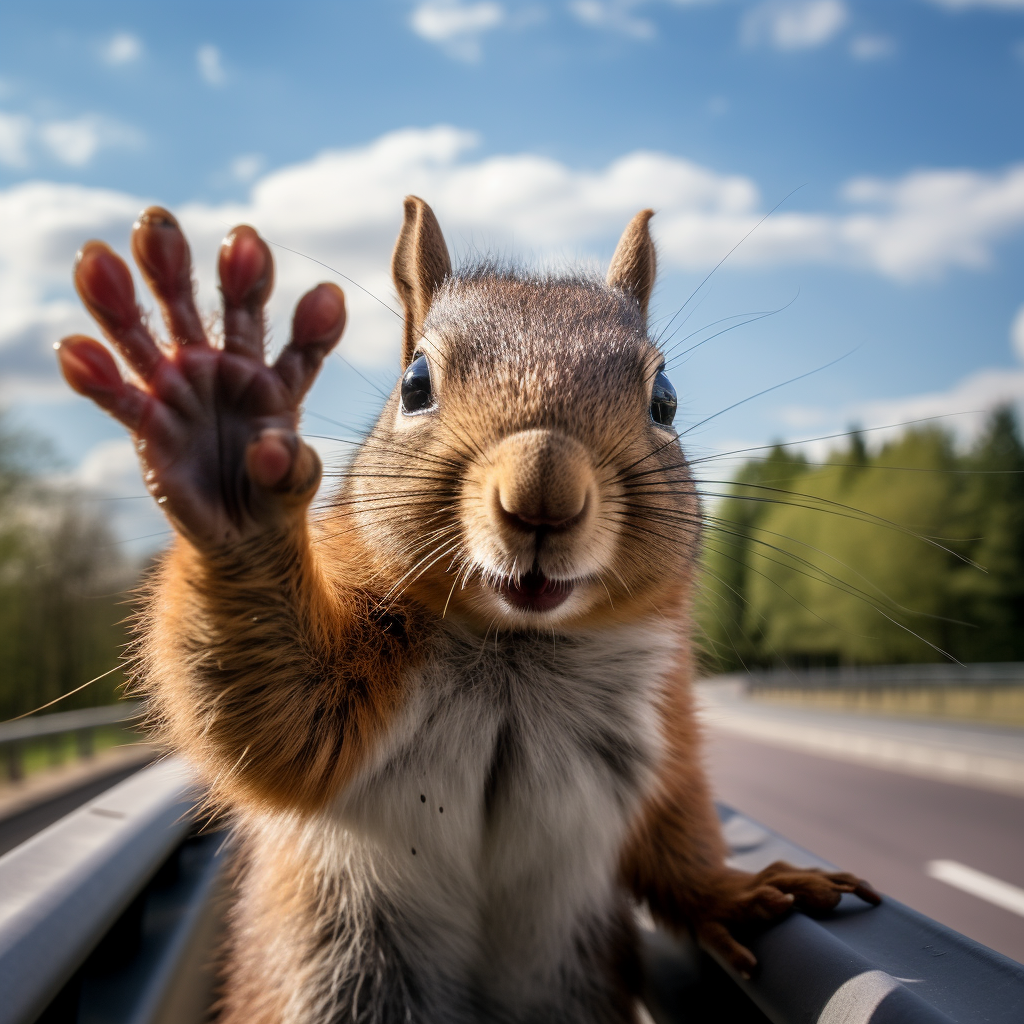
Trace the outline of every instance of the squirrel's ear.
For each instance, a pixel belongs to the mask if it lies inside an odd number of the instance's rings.
[[[609,286],[619,288],[635,297],[646,322],[648,304],[654,285],[656,273],[656,257],[655,248],[649,232],[648,223],[655,211],[647,209],[637,213],[627,226],[618,243],[608,271],[606,281]]]
[[[404,307],[405,317],[405,329],[403,355],[403,367],[410,363],[422,333],[422,328],[435,293],[451,271],[451,261],[439,224],[429,205],[420,198],[410,195],[404,199],[404,222],[393,253],[391,267],[394,283]]]

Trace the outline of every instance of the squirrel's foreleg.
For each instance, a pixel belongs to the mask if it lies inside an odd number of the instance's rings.
[[[853,875],[775,862],[755,874],[731,868],[725,863],[728,854],[701,759],[700,737],[690,690],[682,684],[666,688],[661,709],[666,748],[657,785],[646,803],[622,854],[622,880],[638,899],[646,901],[656,920],[676,930],[688,929],[707,947],[745,975],[757,964],[753,954],[736,939],[785,917],[794,909],[820,914],[836,906],[844,893],[853,893],[872,904],[881,899],[868,884]]]
[[[219,801],[237,805],[319,809],[351,777],[401,704],[401,671],[412,655],[402,617],[380,614],[375,601],[333,551],[328,574],[303,521],[284,529],[203,553],[180,538],[155,575],[140,630],[141,688],[148,699],[151,715],[167,742],[197,765]]]

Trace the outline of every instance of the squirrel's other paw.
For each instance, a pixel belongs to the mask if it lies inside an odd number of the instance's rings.
[[[720,956],[744,977],[749,977],[757,961],[753,954],[738,939],[778,922],[796,909],[815,917],[836,908],[844,893],[852,893],[874,906],[881,902],[881,897],[867,882],[848,873],[798,868],[780,860],[755,874],[736,872],[720,890],[707,917],[694,925],[694,932],[703,945]]]
[[[870,884],[854,875],[843,872],[827,872],[819,868],[803,869],[794,867],[785,862],[780,861],[772,864],[753,877],[760,886],[767,886],[793,897],[794,908],[812,915],[833,909],[839,902],[843,894],[852,893],[869,904],[878,905],[881,901],[881,897]]]

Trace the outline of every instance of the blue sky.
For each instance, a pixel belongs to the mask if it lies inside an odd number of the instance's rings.
[[[632,211],[652,204],[662,270],[652,315],[667,321],[726,253],[779,201],[786,200],[728,259],[683,313],[690,345],[714,333],[713,321],[779,310],[709,341],[673,368],[685,425],[850,352],[840,363],[721,415],[688,435],[699,453],[946,413],[967,437],[985,406],[1024,394],[1024,289],[1024,0],[703,0],[524,0],[379,0],[375,3],[36,3],[6,3],[0,13],[0,398],[19,420],[53,436],[72,474],[103,498],[141,493],[120,431],[59,383],[49,348],[57,336],[87,326],[68,288],[71,258],[84,238],[100,235],[124,250],[133,215],[152,200],[179,211],[193,239],[201,301],[215,308],[212,270],[218,238],[237,220],[250,220],[273,241],[330,265],[393,305],[386,265],[405,192],[417,191],[434,205],[454,250],[515,252],[536,262],[606,261]],[[327,435],[367,423],[379,398],[364,376],[386,390],[395,374],[399,320],[376,301],[349,285],[350,331],[309,402],[308,430]],[[328,272],[280,248],[280,287],[272,315],[279,338],[294,298]],[[160,529],[137,501],[107,505],[125,535]]]

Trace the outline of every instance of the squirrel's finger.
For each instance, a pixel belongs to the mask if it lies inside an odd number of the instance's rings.
[[[762,921],[767,922],[776,920],[789,914],[792,910],[796,899],[792,894],[783,892],[773,885],[763,885],[754,890],[744,901],[742,905],[743,910],[742,919],[746,921]]]
[[[255,485],[283,496],[288,496],[294,501],[305,501],[309,494],[316,489],[320,482],[322,467],[316,452],[293,431],[281,428],[266,428],[247,447],[245,458],[246,471]]]
[[[67,382],[75,391],[91,399],[132,431],[138,432],[146,405],[153,399],[123,379],[111,355],[101,343],[87,336],[74,335],[65,338],[55,346],[60,367]]]
[[[150,380],[165,358],[142,321],[141,312],[135,300],[134,286],[128,266],[103,242],[94,240],[86,243],[77,256],[73,276],[75,287],[84,304],[107,336],[143,380]]]
[[[134,225],[131,242],[133,256],[145,279],[158,301],[171,339],[177,344],[207,346],[208,341],[195,304],[191,272],[192,268],[189,246],[175,218],[165,209],[153,205],[142,212]]]
[[[698,930],[698,939],[708,950],[716,953],[744,978],[749,979],[758,962],[751,951],[737,941],[722,923],[712,921],[704,924]]]
[[[332,283],[321,283],[299,300],[294,314],[291,339],[275,363],[275,369],[297,402],[310,387],[325,357],[340,339],[346,323],[345,295],[340,288]]]
[[[224,307],[224,346],[227,351],[262,359],[265,329],[264,322],[264,307],[272,290],[274,279],[274,265],[269,247],[254,229],[247,225],[239,225],[227,235],[221,245],[218,268]]]
[[[882,896],[867,882],[863,880],[857,880],[853,890],[856,895],[863,900],[868,903],[876,906],[881,904],[882,900]]]

